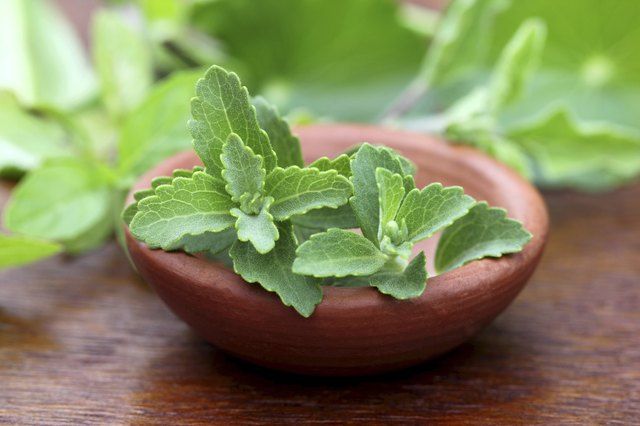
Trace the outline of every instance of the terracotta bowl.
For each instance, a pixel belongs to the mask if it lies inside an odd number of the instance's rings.
[[[324,299],[311,317],[306,319],[282,304],[276,296],[255,284],[248,284],[225,266],[182,253],[151,250],[127,233],[127,243],[132,258],[140,273],[172,311],[206,340],[227,352],[254,363],[277,369],[312,375],[356,375],[378,373],[414,365],[446,352],[467,340],[488,324],[512,302],[531,276],[542,254],[548,228],[548,219],[544,202],[535,188],[511,170],[474,149],[449,145],[432,137],[382,128],[354,125],[316,125],[297,129],[307,162],[324,155],[334,156],[363,141],[390,146],[415,162],[418,167],[416,182],[420,187],[436,180],[446,185],[461,185],[472,196],[508,210],[509,216],[522,221],[534,237],[520,254],[473,262],[463,267],[429,279],[426,291],[420,298],[407,301],[397,301],[370,288],[324,288]],[[167,160],[143,176],[137,184],[136,189],[147,187],[154,176],[170,174],[174,168],[189,168],[199,163],[194,153],[183,153]],[[434,240],[417,249],[428,248],[427,256],[433,258]]]

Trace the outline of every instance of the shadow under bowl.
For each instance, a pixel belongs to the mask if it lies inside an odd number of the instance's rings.
[[[322,156],[335,156],[361,142],[386,145],[397,150],[417,165],[416,183],[418,187],[437,181],[445,185],[460,185],[469,194],[494,206],[506,208],[509,216],[522,222],[533,235],[532,241],[519,253],[496,259],[484,259],[429,279],[422,297],[405,301],[398,301],[371,288],[349,288],[323,287],[324,299],[309,319],[283,305],[275,294],[266,291],[256,284],[249,284],[224,265],[182,253],[152,250],[135,240],[126,228],[127,246],[138,271],[174,313],[205,339],[221,349],[241,358],[266,367],[304,374],[335,376],[374,374],[411,366],[446,352],[467,340],[488,324],[512,302],[531,276],[541,257],[548,230],[548,217],[544,202],[535,188],[510,169],[473,148],[451,145],[432,137],[374,126],[330,124],[296,128],[307,162]],[[134,191],[148,187],[153,176],[170,175],[174,168],[189,168],[200,163],[193,152],[173,156],[148,172],[135,184]],[[432,239],[417,249],[433,248],[436,241]],[[425,252],[432,259],[433,249]]]

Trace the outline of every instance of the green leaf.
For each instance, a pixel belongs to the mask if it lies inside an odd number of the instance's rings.
[[[560,109],[540,122],[511,132],[509,137],[528,152],[535,160],[539,171],[538,182],[547,186],[557,186],[570,185],[587,190],[600,190],[612,187],[628,181],[640,173],[640,134],[633,133],[612,125],[602,124],[580,124],[565,109]]]
[[[409,232],[408,239],[414,243],[429,237],[439,230],[451,224],[457,219],[465,215],[474,204],[475,200],[464,193],[462,187],[444,187],[439,183],[432,183],[421,190],[413,189],[407,194],[396,216],[396,222],[405,222]]]
[[[379,218],[378,239],[381,240],[385,226],[396,218],[396,215],[401,205],[405,194],[405,190],[403,184],[403,176],[396,173],[393,173],[386,169],[378,168],[376,171],[376,178],[379,194],[379,201],[380,209]]]
[[[5,224],[8,229],[17,233],[68,244],[106,221],[109,229],[113,226],[110,207],[112,203],[111,189],[103,174],[87,161],[73,159],[59,159],[51,162],[32,172],[20,182],[13,192],[5,211]]]
[[[541,56],[546,36],[546,28],[544,23],[537,19],[530,19],[522,23],[515,34],[509,41],[503,50],[493,72],[489,86],[490,111],[497,112],[520,96],[537,66]]]
[[[134,236],[152,248],[173,249],[176,243],[187,234],[198,235],[207,232],[220,232],[233,225],[235,221],[228,211],[234,206],[229,196],[224,190],[223,183],[203,172],[195,172],[192,178],[175,178],[171,185],[163,185],[156,188],[156,195],[142,199],[138,203],[138,212],[131,221],[130,228]]]
[[[273,216],[269,212],[269,206],[272,201],[271,197],[266,197],[264,206],[257,215],[246,214],[242,210],[235,208],[231,209],[231,214],[237,218],[235,225],[237,231],[238,239],[244,242],[250,242],[258,252],[262,254],[267,253],[272,250],[279,237],[278,229],[275,224]]]
[[[73,28],[58,10],[48,1],[2,0],[0,4],[0,49],[3,53],[0,62],[0,88],[5,88],[14,92],[21,102],[31,105],[41,106],[45,105],[68,109],[78,106],[94,95],[96,87],[94,75],[85,56],[83,47]]]
[[[291,271],[295,257],[296,243],[290,224],[279,224],[279,231],[280,237],[273,250],[265,254],[258,253],[252,244],[236,241],[230,251],[230,255],[233,260],[234,270],[245,280],[250,283],[257,282],[268,291],[275,292],[284,304],[292,307],[304,317],[309,317],[322,299],[322,291],[316,279],[295,274]]]
[[[263,160],[259,155],[255,155],[253,151],[247,146],[246,146],[236,133],[231,133],[228,138],[222,149],[221,159],[223,164],[222,176],[226,183],[225,189],[232,197],[232,201],[239,202],[244,193],[252,196],[263,193],[264,184],[266,172],[263,167]]]
[[[193,95],[195,83],[202,71],[196,71],[176,73],[154,86],[142,104],[132,113],[127,116],[123,124],[118,142],[119,160],[119,169],[121,174],[135,177],[157,164],[162,160],[180,151],[190,148],[192,139],[187,129],[187,122],[190,116],[189,102]]]
[[[525,230],[520,222],[506,217],[506,211],[498,208],[491,208],[484,202],[480,202],[470,209],[468,214],[458,220],[444,231],[439,241],[435,258],[435,269],[440,273],[454,269],[474,260],[481,259],[485,257],[500,257],[504,254],[517,252],[521,251],[524,245],[530,241],[532,235]]]
[[[8,175],[14,176],[33,169],[41,165],[46,159],[70,156],[72,152],[67,136],[63,128],[56,122],[45,117],[32,115],[20,107],[15,98],[9,93],[0,91],[0,176]]]
[[[354,187],[354,195],[350,201],[353,210],[365,237],[374,242],[378,242],[377,236],[379,221],[379,197],[376,179],[376,168],[381,167],[394,173],[403,174],[403,167],[397,156],[385,147],[374,147],[368,144],[363,144],[350,164],[353,175],[351,179]]]
[[[285,169],[278,167],[267,176],[265,187],[266,193],[275,199],[269,210],[277,221],[283,221],[295,215],[301,215],[311,210],[326,207],[336,208],[347,203],[352,193],[352,186],[348,179],[340,175],[334,170],[322,172],[312,168],[302,168],[295,166],[291,166]]]
[[[351,177],[351,160],[350,156],[346,154],[343,154],[335,158],[331,159],[327,157],[322,157],[318,159],[311,163],[308,167],[311,168],[316,168],[321,171],[326,171],[335,170],[341,175],[347,177]]]
[[[256,109],[257,117],[260,127],[267,133],[271,145],[277,157],[277,165],[284,168],[288,166],[304,167],[300,143],[297,137],[293,136],[288,124],[279,114],[276,108],[261,97],[257,97],[253,99],[253,104]]]
[[[262,157],[266,171],[270,172],[276,165],[276,157],[270,145],[268,136],[258,125],[255,108],[250,103],[247,89],[241,85],[238,76],[214,65],[205,73],[204,77],[198,80],[196,87],[196,98],[192,99],[191,106],[192,118],[189,122],[189,128],[194,139],[194,148],[212,175],[222,168],[220,156],[223,145],[231,133],[236,133],[247,146],[256,154]]]
[[[413,259],[402,273],[384,272],[377,273],[370,278],[370,285],[377,288],[380,292],[401,300],[413,298],[421,296],[425,289],[427,280],[426,263],[426,258],[424,252],[421,252]]]
[[[291,221],[297,226],[318,230],[325,230],[331,228],[340,228],[344,229],[357,228],[358,224],[352,209],[348,203],[337,208],[323,208],[309,211],[302,215],[291,216]]]
[[[341,229],[330,229],[326,232],[316,234],[299,246],[296,252],[297,257],[293,265],[293,272],[300,274],[318,277],[342,277],[350,275],[357,276],[371,275],[381,269],[387,261],[387,256],[380,251],[372,242],[360,235]]]
[[[120,15],[112,11],[100,10],[94,18],[93,29],[93,51],[95,64],[100,78],[102,97],[109,112],[115,117],[122,117],[134,109],[145,97],[153,81],[153,72],[149,44],[143,39],[141,34],[126,24]]]
[[[0,234],[0,269],[12,267],[16,267],[31,263],[54,255],[60,252],[62,248],[59,244],[32,238],[21,236]]]
[[[390,102],[418,68],[426,39],[403,26],[399,18],[399,6],[394,0],[260,0],[222,0],[199,3],[191,15],[196,26],[221,42],[238,63],[237,70],[253,94],[259,92],[285,112],[298,108],[308,109],[313,114],[356,121],[373,120],[379,115],[382,106]],[[329,34],[332,39],[340,42],[326,42]]]

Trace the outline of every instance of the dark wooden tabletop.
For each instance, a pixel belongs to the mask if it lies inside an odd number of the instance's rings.
[[[26,268],[0,272],[0,422],[25,424],[78,423],[303,423],[367,422],[505,424],[531,423],[630,424],[640,420],[640,185],[603,195],[588,195],[565,192],[545,193],[552,219],[552,230],[545,257],[531,282],[510,308],[476,338],[437,360],[403,372],[377,377],[335,380],[299,377],[275,373],[235,360],[202,341],[170,313],[130,268],[119,247],[113,243],[89,255],[73,259],[60,256]]]

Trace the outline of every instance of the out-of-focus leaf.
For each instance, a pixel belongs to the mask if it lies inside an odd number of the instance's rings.
[[[2,0],[0,4],[0,50],[2,54],[0,61],[0,88],[6,88],[14,92],[21,101],[29,105],[49,105],[65,109],[72,108],[88,100],[95,93],[96,85],[95,79],[80,42],[70,25],[48,0]]]
[[[508,137],[519,145],[526,149],[536,162],[541,183],[553,186],[571,185],[587,190],[601,190],[624,183],[640,172],[640,134],[629,132],[608,124],[593,125],[579,124],[566,109],[560,109],[539,122],[511,132]]]
[[[176,73],[153,88],[143,103],[124,122],[118,143],[121,174],[134,176],[143,172],[165,158],[175,153],[190,148],[192,139],[187,129],[187,122],[190,116],[190,108],[189,101],[193,97],[195,84],[202,71],[197,71]]]
[[[153,72],[149,45],[140,32],[127,25],[117,13],[105,10],[101,10],[95,18],[93,29],[93,52],[100,79],[102,95],[105,104],[110,113],[116,117],[121,117],[132,110],[143,100],[153,81]]]
[[[42,167],[30,173],[14,190],[5,211],[5,225],[11,231],[22,234],[63,243],[72,251],[80,251],[93,245],[84,240],[88,238],[103,238],[112,225],[111,214],[112,194],[106,178],[94,165],[84,160],[70,158],[51,161]]]
[[[424,48],[424,38],[399,24],[397,4],[391,0],[372,1],[368,0],[221,0],[196,6],[191,16],[196,26],[219,40],[225,48],[245,69],[236,69],[252,93],[261,93],[285,112],[295,108],[306,108],[319,115],[355,120],[369,120],[375,118],[384,106],[394,99],[406,82],[417,72]]]
[[[58,253],[62,249],[59,244],[32,238],[21,236],[0,234],[0,270],[5,268],[21,266],[30,263],[40,260]]]
[[[56,122],[45,116],[37,116],[28,112],[19,105],[14,97],[9,93],[0,91],[0,176],[15,176],[36,168],[46,159],[67,156],[71,154],[68,138],[63,128]]]

